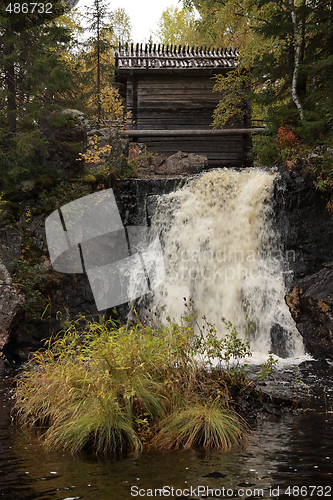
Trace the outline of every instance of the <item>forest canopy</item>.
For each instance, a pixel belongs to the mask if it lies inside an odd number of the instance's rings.
[[[90,7],[81,12],[56,2],[52,14],[46,12],[39,14],[21,12],[26,4],[18,4],[21,10],[17,13],[8,11],[8,2],[1,1],[0,11],[0,164],[2,171],[15,171],[20,178],[47,155],[48,138],[45,132],[54,126],[66,126],[69,116],[58,114],[63,110],[69,108],[79,109],[97,121],[102,118],[102,90],[108,94],[107,87],[114,88],[114,50],[119,44],[131,40],[131,26],[129,17],[123,9],[109,10],[105,0],[94,0]]]
[[[248,100],[252,101],[253,117],[265,125],[271,135],[269,141],[264,137],[257,142],[257,154],[265,148],[267,161],[273,160],[283,132],[290,130],[294,136],[292,148],[301,142],[305,149],[320,146],[330,147],[332,143],[333,103],[333,2],[329,0],[183,0],[183,4],[165,10],[150,40],[155,42],[238,48],[240,52],[238,68],[226,77],[217,77],[216,90],[228,92],[228,101],[221,101],[212,118],[213,127],[222,127],[239,113],[241,101]],[[0,6],[0,140],[2,168],[23,168],[33,157],[42,159],[47,153],[47,139],[43,131],[50,121],[60,119],[56,111],[68,108],[78,109],[100,122],[103,118],[102,88],[110,96],[115,89],[113,60],[114,48],[131,40],[130,16],[122,8],[112,12],[105,0],[95,0],[84,13],[56,2],[57,15],[39,14],[38,23],[32,14],[11,16],[5,9],[6,3],[2,0]]]

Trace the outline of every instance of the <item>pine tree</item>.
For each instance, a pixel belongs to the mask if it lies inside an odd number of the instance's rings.
[[[46,141],[41,131],[42,123],[50,117],[52,112],[64,105],[70,96],[72,89],[71,75],[68,66],[60,57],[61,53],[69,42],[71,36],[68,29],[58,26],[54,21],[46,19],[39,19],[38,23],[30,22],[28,15],[25,24],[19,17],[0,16],[0,138],[1,156],[0,161],[7,166],[18,167],[30,162],[35,153],[45,151]]]
[[[93,80],[94,84],[90,91],[93,101],[93,106],[95,107],[97,120],[97,129],[100,125],[102,116],[101,91],[102,85],[108,84],[112,78],[114,67],[111,55],[111,50],[115,47],[112,38],[112,27],[109,21],[110,17],[110,13],[107,8],[106,0],[94,0],[92,6],[88,8],[85,17],[87,22],[87,26],[86,30],[91,34],[86,43],[88,50],[86,51],[85,58],[87,70],[86,76],[90,81]]]

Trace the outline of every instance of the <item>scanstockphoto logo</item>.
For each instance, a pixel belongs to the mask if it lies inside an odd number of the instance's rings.
[[[45,221],[46,239],[53,268],[57,271],[64,273],[87,273],[97,308],[100,311],[117,306],[140,297],[154,289],[163,282],[165,276],[163,254],[157,231],[152,228],[141,226],[123,226],[112,189],[108,189],[81,198],[65,205],[51,214]]]

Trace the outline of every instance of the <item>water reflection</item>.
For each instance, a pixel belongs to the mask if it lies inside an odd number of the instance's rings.
[[[0,498],[11,500],[63,500],[68,499],[126,500],[132,498],[150,498],[156,489],[167,488],[155,497],[193,498],[273,498],[279,489],[279,498],[288,499],[295,497],[304,498],[329,497],[333,495],[331,490],[324,490],[322,495],[316,489],[311,496],[310,486],[331,488],[332,483],[332,449],[333,442],[332,423],[332,413],[311,410],[281,417],[263,415],[259,417],[252,436],[248,442],[230,452],[206,454],[191,450],[176,452],[165,452],[149,451],[138,457],[129,457],[120,461],[99,461],[83,453],[76,456],[60,453],[45,453],[37,436],[12,426],[8,413],[9,402],[5,400],[4,392],[7,382],[3,380],[0,387]],[[298,494],[288,495],[288,487],[306,487]]]

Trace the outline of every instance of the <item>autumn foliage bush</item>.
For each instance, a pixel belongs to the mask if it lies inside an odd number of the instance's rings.
[[[138,322],[125,327],[111,321],[99,322],[89,321],[82,327],[83,317],[77,321],[67,322],[63,334],[47,344],[46,349],[36,353],[29,363],[26,370],[18,376],[15,394],[16,400],[15,411],[20,423],[26,426],[44,427],[44,443],[48,449],[64,449],[74,453],[87,446],[97,454],[119,455],[127,450],[139,451],[145,443],[162,448],[174,448],[200,446],[206,449],[228,449],[245,437],[248,429],[245,423],[232,407],[232,393],[239,384],[238,396],[242,390],[251,392],[252,382],[247,381],[242,369],[237,367],[238,360],[249,353],[248,343],[240,340],[234,327],[225,338],[219,339],[213,326],[208,324],[209,330],[206,337],[194,332],[196,317],[190,309],[180,324],[168,319],[164,325],[158,320],[152,324],[152,317],[145,323]],[[226,362],[230,369],[225,371],[220,364],[214,369],[206,368],[212,356]],[[236,367],[230,366],[231,358],[236,359]]]
[[[277,136],[274,140],[274,141],[278,147],[282,149],[287,148],[296,148],[300,145],[300,140],[298,138],[294,133],[289,125],[280,126],[278,130]]]
[[[290,126],[282,124],[278,129],[276,134],[265,135],[261,135],[253,138],[253,151],[257,162],[261,165],[267,165],[279,163],[284,163],[288,160],[291,160],[297,157],[301,151],[301,142]]]

